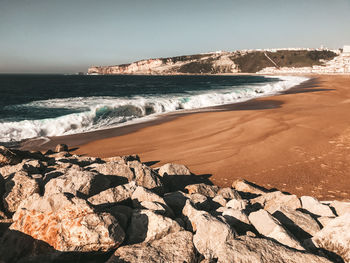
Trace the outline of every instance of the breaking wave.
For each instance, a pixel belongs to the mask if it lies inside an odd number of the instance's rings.
[[[155,117],[160,114],[174,111],[196,109],[245,101],[253,98],[275,94],[290,88],[308,79],[303,77],[280,76],[280,81],[247,86],[233,87],[229,89],[211,90],[178,94],[173,94],[153,96],[137,96],[129,98],[105,97],[86,97],[37,101],[21,105],[14,105],[17,107],[42,109],[70,109],[79,113],[73,113],[55,118],[51,118],[36,120],[26,120],[18,121],[0,122],[0,141],[4,142],[19,141],[25,139],[39,137],[57,136],[78,133],[123,125],[137,121],[143,121]]]

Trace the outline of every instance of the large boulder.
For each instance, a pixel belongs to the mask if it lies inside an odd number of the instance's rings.
[[[175,191],[177,192],[166,193],[163,198],[167,205],[173,210],[175,214],[181,214],[184,207],[186,203],[186,199],[187,201],[189,199],[187,195],[184,193],[180,191]]]
[[[0,167],[6,165],[14,165],[21,162],[22,160],[22,158],[12,151],[3,146],[0,146]]]
[[[270,263],[274,262],[283,263],[331,263],[328,259],[322,257],[292,249],[267,239],[259,238],[254,238],[246,236],[241,236],[240,238],[234,239],[230,239],[224,246],[220,246],[218,253],[218,262],[223,263],[229,262],[246,263]]]
[[[162,262],[172,262],[181,263],[185,262],[189,263],[193,263],[197,262],[195,249],[192,241],[193,237],[193,233],[186,231],[178,231],[180,232],[171,233],[160,239],[152,242],[130,245],[125,246],[118,248],[113,255],[106,263],[114,263],[137,262],[149,263]]]
[[[310,196],[302,196],[300,199],[302,204],[302,208],[313,214],[317,216],[326,216],[330,217],[334,216],[334,214],[329,206],[321,203],[315,198]]]
[[[301,203],[299,199],[296,195],[290,195],[281,193],[283,192],[278,191],[274,191],[274,192],[265,193],[260,196],[255,198],[249,201],[253,204],[257,203],[261,204],[262,207],[270,213],[273,213],[281,207],[288,207],[295,210],[296,209],[301,208]]]
[[[197,193],[212,198],[216,196],[219,190],[219,187],[214,185],[209,185],[202,183],[198,184],[194,184],[186,186],[185,189],[189,191],[188,192],[189,194],[193,194]]]
[[[132,182],[112,188],[110,188],[88,198],[88,200],[91,204],[96,205],[110,205],[123,202],[129,200],[131,200],[132,195],[136,188],[136,186],[135,182]]]
[[[284,245],[300,250],[304,249],[300,244],[298,240],[288,231],[283,227],[279,221],[272,216],[266,211],[262,209],[258,210],[258,211],[250,213],[249,218],[250,221],[257,231],[264,236],[271,238],[279,242]]]
[[[36,180],[29,177],[27,173],[22,171],[15,174],[11,180],[7,180],[5,184],[5,193],[3,196],[3,203],[6,210],[11,213],[15,212],[22,201],[32,195],[40,192],[39,186]]]
[[[142,186],[145,188],[156,191],[157,192],[162,193],[164,190],[163,184],[159,176],[154,170],[138,161],[130,161],[132,162],[128,162],[128,166],[133,169],[135,176],[134,180],[138,186]]]
[[[132,195],[132,200],[136,203],[140,203],[144,201],[158,202],[159,203],[166,204],[163,198],[149,190],[141,186],[137,186],[135,190]]]
[[[160,176],[169,175],[191,175],[191,173],[190,171],[185,165],[172,163],[167,163],[160,167],[158,172]]]
[[[218,258],[222,247],[224,246],[228,240],[234,239],[236,232],[227,224],[219,220],[212,216],[208,213],[204,211],[200,211],[194,208],[190,201],[187,201],[185,206],[183,210],[183,215],[187,217],[191,224],[192,228],[195,233],[193,240],[195,246],[198,251],[207,259]]]
[[[264,188],[246,180],[242,179],[237,179],[232,183],[232,187],[236,190],[240,192],[245,193],[250,197],[250,195],[260,195],[268,192],[268,190]]]
[[[148,210],[139,210],[137,209],[133,211],[127,233],[127,244],[133,244],[143,242],[147,242],[162,238],[168,234],[171,233],[180,231],[182,229],[180,225],[175,221],[169,218],[155,213],[155,212]]]
[[[240,210],[233,209],[229,208],[222,208],[221,210],[222,216],[227,224],[229,224],[232,228],[236,230],[238,234],[244,234],[248,231],[249,231],[253,230],[250,222],[247,215],[243,212]]]
[[[57,250],[62,251],[78,251],[82,252],[101,251],[108,251],[119,246],[123,242],[125,234],[118,222],[111,214],[105,213],[97,213],[91,208],[85,200],[74,197],[70,197],[64,194],[59,194],[41,197],[36,193],[22,202],[16,213],[13,216],[14,223],[10,226],[10,230],[16,230],[28,235],[38,240],[44,241]]]
[[[282,207],[273,213],[273,216],[278,219],[278,221],[282,223],[284,227],[285,227],[296,237],[300,240],[304,240],[311,237],[315,234],[321,229],[319,225],[315,219],[310,215],[297,210],[294,210],[288,207]]]
[[[325,249],[326,250],[331,251],[343,258],[344,262],[349,263],[350,261],[350,213],[347,213],[334,219],[325,226],[322,230],[315,234],[311,240],[316,247]]]
[[[115,185],[130,182],[135,179],[135,176],[132,170],[129,166],[122,162],[114,161],[109,161],[111,162],[101,163],[95,163],[87,167],[89,169],[94,170],[101,174],[108,176],[114,186]]]
[[[334,200],[336,201],[331,202],[330,206],[335,209],[336,214],[339,216],[344,215],[346,213],[350,213],[350,202],[346,202],[340,201]]]
[[[240,200],[242,199],[239,193],[235,189],[228,187],[224,187],[226,188],[220,188],[217,193],[217,194],[222,196],[223,198],[228,199],[233,199]]]
[[[80,196],[87,197],[94,195],[108,188],[111,182],[104,176],[95,172],[87,171],[81,168],[75,166],[69,169],[62,175],[53,179],[49,180],[45,187],[45,195],[51,195],[59,193],[70,193],[76,196]]]

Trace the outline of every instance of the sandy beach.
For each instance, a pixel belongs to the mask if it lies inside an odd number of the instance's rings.
[[[144,162],[154,162],[154,167],[169,162],[186,164],[195,174],[211,174],[210,180],[220,186],[229,186],[236,178],[243,178],[269,188],[276,188],[298,195],[312,195],[322,200],[334,199],[343,200],[350,200],[350,121],[349,117],[350,107],[350,76],[333,75],[331,76],[314,76],[308,81],[280,95],[252,100],[244,103],[217,107],[210,112],[170,116],[153,122],[81,135],[74,135],[55,138],[48,144],[41,146],[48,148],[60,142],[65,142],[71,146],[77,146],[76,154],[105,157],[138,153]]]

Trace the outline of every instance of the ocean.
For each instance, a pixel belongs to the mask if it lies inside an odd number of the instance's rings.
[[[158,76],[122,75],[85,76],[77,75],[0,75],[0,143],[16,142],[31,138],[57,136],[109,128],[152,119],[164,113],[187,110],[195,110],[208,107],[245,101],[253,98],[275,94],[305,81],[305,77],[282,76],[278,77],[250,76],[214,76],[192,75]]]

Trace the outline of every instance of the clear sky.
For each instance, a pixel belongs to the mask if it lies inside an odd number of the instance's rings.
[[[230,1],[220,0],[80,0],[0,0],[0,73],[46,73],[50,72],[65,73],[84,71],[91,65],[114,65],[147,58],[165,57],[219,50],[289,47],[318,47],[322,44],[331,48],[338,48],[345,44],[350,44],[350,0],[234,0]]]

